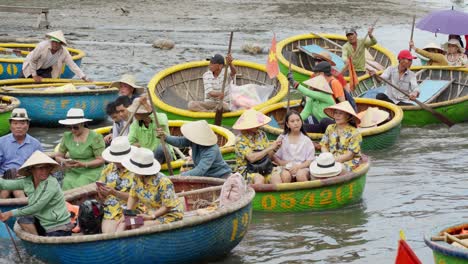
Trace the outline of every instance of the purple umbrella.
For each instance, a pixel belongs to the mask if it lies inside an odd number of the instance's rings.
[[[468,35],[468,14],[460,11],[453,10],[452,6],[452,10],[436,11],[431,13],[418,22],[416,26],[419,29],[435,33],[449,34],[464,35]]]

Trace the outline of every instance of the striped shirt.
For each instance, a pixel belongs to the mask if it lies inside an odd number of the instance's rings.
[[[399,73],[398,66],[390,66],[385,70],[381,76],[381,78],[388,80],[393,84],[410,94],[416,91],[419,93],[419,89],[415,73],[408,69],[401,77]],[[404,102],[411,103],[410,99],[392,87],[387,86],[386,91],[387,96],[396,104],[400,102]]]
[[[211,71],[208,71],[203,74],[204,92],[204,101],[213,102],[217,102],[218,100],[217,99],[210,96],[209,93],[212,91],[216,91],[221,92],[224,78],[224,68],[223,68],[220,73],[216,78]],[[231,73],[229,69],[228,72],[224,94],[225,96],[224,102],[229,102],[231,99],[229,95],[230,93],[230,77]]]

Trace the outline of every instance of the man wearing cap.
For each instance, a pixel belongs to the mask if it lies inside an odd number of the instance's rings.
[[[140,94],[144,93],[145,88],[136,84],[136,78],[134,75],[128,74],[124,74],[119,81],[113,82],[111,83],[110,87],[115,87],[119,89],[119,95],[122,96],[126,96],[130,98],[132,102],[136,98],[140,96]]]
[[[38,150],[42,151],[42,147],[39,141],[33,137],[27,134],[30,120],[26,111],[24,108],[17,108],[12,111],[11,116],[9,120],[11,133],[4,136],[0,137],[0,174],[5,178],[14,179],[17,175],[16,170],[31,156],[34,151]],[[11,191],[0,191],[0,198],[9,198],[11,194]],[[12,191],[15,197],[25,197],[23,190]]]
[[[224,100],[223,105],[223,111],[230,111],[229,85],[231,81],[229,79],[233,79],[237,72],[236,68],[232,63],[233,59],[230,53],[226,58],[226,62],[229,67],[228,74],[228,80],[226,80],[226,84],[224,94],[222,92],[222,87],[224,79],[224,69],[225,61],[223,56],[219,54],[215,54],[214,56],[210,58],[209,70],[203,74],[204,92],[204,101],[190,101],[188,104],[188,108],[190,111],[203,112],[208,112],[216,110],[218,104],[220,100]]]
[[[387,85],[386,93],[380,93],[376,95],[376,99],[385,101],[393,103],[399,105],[414,105],[410,100],[416,99],[419,95],[420,91],[417,82],[416,76],[410,69],[412,62],[416,57],[412,56],[411,52],[407,50],[402,50],[398,55],[399,64],[396,66],[391,66],[386,69],[380,77],[389,81],[396,86],[410,94],[409,98],[392,87]],[[370,72],[371,76],[375,74],[375,72]]]
[[[62,46],[68,45],[62,31],[60,30],[45,34],[48,39],[41,42],[28,54],[23,63],[20,77],[25,78],[32,78],[37,82],[41,82],[43,78],[59,78],[62,71],[63,65],[64,63],[80,78],[85,81],[90,81],[73,60],[72,57],[67,49]]]
[[[356,72],[358,76],[366,74],[366,63],[365,52],[366,48],[370,47],[378,43],[373,34],[373,27],[368,28],[368,35],[371,40],[363,39],[357,39],[357,33],[355,29],[346,29],[346,35],[348,42],[343,45],[342,50],[342,58],[348,65],[349,61],[350,56],[351,57]],[[358,54],[356,54],[358,47],[364,45],[364,48],[360,48]]]

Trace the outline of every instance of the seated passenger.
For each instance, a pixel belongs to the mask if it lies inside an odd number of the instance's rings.
[[[119,95],[122,96],[126,96],[131,99],[131,101],[138,97],[144,92],[145,88],[137,85],[136,82],[136,78],[134,75],[128,74],[124,74],[119,81],[113,82],[111,83],[110,87],[115,87],[119,89]]]
[[[329,107],[324,110],[326,114],[335,120],[335,124],[329,125],[320,143],[322,152],[329,152],[333,154],[336,161],[344,164],[346,170],[350,171],[359,166],[361,155],[361,149],[362,137],[357,127],[361,121],[352,108],[348,101],[346,101]]]
[[[304,129],[302,120],[298,112],[291,110],[286,115],[284,127],[284,133],[278,137],[282,139],[281,145],[278,151],[273,156],[273,161],[282,167],[280,182],[274,182],[272,178],[272,184],[281,183],[281,182],[286,183],[294,181],[294,180],[298,182],[309,180],[309,166],[313,159],[314,159],[315,151],[314,145],[312,141],[307,135]]]
[[[27,177],[14,180],[8,180],[0,179],[0,190],[24,190],[28,198],[28,205],[24,207],[5,212],[0,212],[0,221],[6,221],[11,217],[19,217],[18,222],[22,229],[34,235],[57,236],[70,236],[72,227],[70,220],[70,215],[65,202],[64,195],[57,180],[53,177],[51,177],[51,173],[59,167],[55,161],[40,151],[35,151],[19,169],[18,173]],[[42,234],[41,229],[45,229],[45,234]],[[35,227],[40,226],[40,231]]]

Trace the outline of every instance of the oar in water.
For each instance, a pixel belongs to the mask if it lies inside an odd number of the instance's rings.
[[[454,125],[454,123],[448,119],[448,118],[441,114],[437,112],[433,109],[425,104],[416,99],[412,100],[417,103],[421,108],[431,113],[434,117],[438,118],[441,122],[445,123],[446,125],[450,127]],[[377,75],[375,75],[376,78],[384,82],[392,87],[409,98],[410,97],[408,93],[387,80]]]
[[[15,241],[14,240],[14,239],[8,226],[6,223],[7,222],[3,222],[11,240],[17,254],[21,264],[22,262],[23,264],[23,261],[20,254]]]
[[[222,122],[222,116],[224,108],[224,99],[220,100],[219,99],[219,103],[216,109],[215,117],[214,122],[215,125],[220,126]],[[221,93],[222,94],[224,95],[226,83],[227,79],[228,67],[227,63],[225,63],[224,70],[224,76]],[[233,37],[233,33],[231,30],[230,36],[228,50],[228,56],[231,52],[232,43]]]

